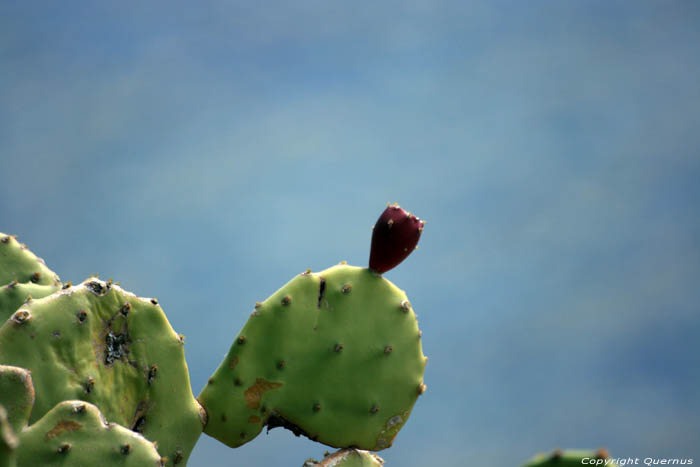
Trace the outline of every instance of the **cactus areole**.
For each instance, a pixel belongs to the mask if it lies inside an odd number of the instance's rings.
[[[425,222],[401,208],[398,204],[388,205],[373,227],[369,264],[369,268],[376,272],[381,274],[397,266],[415,249],[420,238]]]

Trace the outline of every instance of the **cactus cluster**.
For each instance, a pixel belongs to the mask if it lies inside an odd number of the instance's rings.
[[[184,351],[184,337],[174,332],[157,300],[135,296],[112,282],[91,277],[76,286],[65,282],[13,236],[0,233],[0,467],[85,465],[184,466],[202,431],[234,448],[254,439],[264,428],[282,427],[339,450],[320,461],[307,460],[303,467],[380,467],[385,461],[371,452],[389,448],[426,387],[423,378],[427,358],[423,354],[418,320],[407,295],[381,275],[401,263],[416,247],[425,222],[395,205],[389,205],[374,225],[368,268],[340,264],[316,273],[309,271],[299,274],[264,301],[256,304],[246,324],[232,339],[230,350],[197,398],[192,393]],[[587,453],[558,452],[533,459],[527,466],[574,465]]]

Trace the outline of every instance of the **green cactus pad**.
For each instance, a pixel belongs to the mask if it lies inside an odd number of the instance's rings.
[[[19,283],[31,282],[36,284],[45,285],[57,285],[60,281],[57,275],[46,266],[43,260],[35,255],[23,244],[17,241],[16,237],[0,233],[0,285],[5,285],[15,280]]]
[[[342,449],[332,454],[328,455],[320,462],[313,460],[307,460],[302,467],[382,467],[384,464],[384,460],[378,456],[367,451],[354,449]]]
[[[318,273],[305,272],[293,279],[256,308],[233,344],[227,356],[210,379],[198,398],[209,414],[205,433],[232,447],[240,446],[257,436],[265,425],[270,428],[281,426],[330,446],[380,450],[390,446],[395,436],[406,421],[418,396],[424,391],[423,376],[426,359],[423,355],[417,319],[404,292],[382,277],[365,268],[339,265]]]
[[[6,321],[15,311],[29,299],[36,299],[45,297],[61,289],[60,284],[43,285],[30,282],[20,283],[13,281],[8,284],[0,287],[0,325]]]
[[[9,424],[16,433],[20,432],[27,424],[33,407],[35,396],[34,389],[30,372],[26,369],[13,366],[4,365],[0,365],[0,405],[4,406]]]
[[[548,454],[538,454],[522,467],[580,467],[585,458],[587,461],[599,459],[602,460],[609,459],[609,455],[606,449],[600,449],[596,451],[576,450],[556,450]],[[617,463],[609,462],[604,465],[607,467],[617,467]],[[588,465],[595,465],[593,461]]]
[[[0,467],[16,467],[16,450],[18,446],[18,440],[8,419],[7,413],[4,407],[0,404]]]
[[[156,299],[139,298],[110,283],[91,278],[78,286],[66,288],[50,296],[25,303],[0,329],[0,364],[16,365],[31,370],[37,398],[29,422],[35,422],[61,401],[79,399],[96,404],[108,421],[133,429],[158,444],[159,452],[168,459],[168,465],[184,464],[202,431],[203,411],[192,395],[187,366],[184,357],[183,338],[174,332]]]
[[[37,422],[23,431],[19,436],[20,442],[17,458],[18,467],[53,466],[150,466],[156,467],[163,465],[161,457],[154,444],[139,434],[117,424],[107,423],[96,406],[82,401],[63,401],[47,413]]]

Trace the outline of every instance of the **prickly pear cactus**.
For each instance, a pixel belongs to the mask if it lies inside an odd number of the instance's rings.
[[[91,278],[80,285],[66,288],[48,297],[27,302],[0,328],[0,364],[16,365],[31,370],[36,394],[35,404],[29,422],[35,423],[57,404],[65,400],[81,399],[97,405],[107,420],[129,428],[157,443],[160,453],[168,459],[168,465],[184,464],[202,431],[203,411],[192,395],[183,346],[183,338],[174,332],[156,300],[139,298],[110,283]]]
[[[120,425],[106,422],[96,406],[82,401],[63,401],[48,412],[38,421],[20,433],[17,460],[17,467],[54,466],[132,466],[136,467],[146,466],[161,467],[164,463],[154,444],[139,434]]]
[[[354,449],[342,449],[334,453],[327,455],[322,461],[308,460],[304,463],[302,467],[382,467],[384,464],[384,460],[378,456],[366,451]]]
[[[596,451],[580,451],[572,450],[570,451],[556,450],[548,454],[539,454],[522,467],[580,467],[584,462],[589,465],[595,465],[595,460],[604,460],[609,459],[609,455],[606,449],[600,449]],[[618,465],[612,461],[605,464],[608,467],[615,467]]]
[[[4,406],[8,422],[15,433],[19,433],[28,423],[34,402],[35,396],[34,389],[31,376],[29,371],[23,368],[5,365],[0,365],[0,405]]]
[[[28,297],[39,298],[49,295],[60,289],[62,285],[57,275],[46,266],[43,260],[35,255],[23,244],[17,241],[16,237],[0,233],[0,324],[7,320]]]
[[[391,446],[393,439],[406,421],[417,398],[425,389],[423,378],[425,363],[416,316],[404,292],[378,274],[367,269],[340,264],[319,273],[301,273],[262,303],[258,304],[222,362],[198,398],[208,413],[208,423],[204,432],[232,447],[240,446],[257,436],[263,428],[281,426],[330,446],[378,450]]]

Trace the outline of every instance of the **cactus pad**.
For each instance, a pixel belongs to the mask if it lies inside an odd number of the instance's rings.
[[[539,454],[529,461],[522,467],[577,467],[583,465],[584,459],[588,465],[595,465],[595,460],[604,460],[609,459],[609,455],[606,449],[600,449],[596,451],[565,451],[557,449],[548,454]],[[615,467],[618,465],[613,462],[607,462],[605,467]]]
[[[19,283],[15,281],[11,281],[8,285],[0,286],[0,325],[5,321],[23,304],[29,299],[36,299],[45,297],[61,289],[60,284],[52,285],[46,285],[36,284],[31,282]]]
[[[320,462],[312,460],[307,460],[302,467],[382,467],[384,464],[384,460],[378,456],[366,451],[354,449],[342,449],[332,454],[328,455]]]
[[[0,329],[0,364],[16,365],[30,370],[36,392],[36,399],[29,423],[35,422],[61,401],[79,399],[96,404],[107,420],[132,429],[158,444],[159,452],[168,459],[168,465],[184,464],[202,430],[203,418],[201,408],[192,395],[187,367],[184,356],[183,339],[174,332],[157,301],[137,297],[110,283],[91,278],[78,286],[66,288],[52,295],[23,304]]]
[[[17,466],[22,467],[47,466],[63,466],[67,465],[78,466],[150,466],[157,467],[164,464],[154,444],[141,435],[115,423],[107,423],[98,409],[94,405],[81,401],[64,401],[48,412],[42,418],[19,435],[20,443],[17,455]]]
[[[269,428],[281,426],[330,446],[378,450],[389,447],[408,417],[417,398],[425,389],[422,379],[426,360],[423,356],[417,320],[404,292],[382,277],[366,268],[338,265],[318,273],[307,272],[297,276],[256,308],[233,344],[229,352],[198,398],[209,414],[205,432],[232,447],[241,445],[256,437],[265,425]]]
[[[31,282],[36,284],[45,285],[58,285],[60,280],[57,275],[46,266],[43,260],[35,255],[23,244],[17,241],[16,237],[0,233],[0,285],[6,285],[15,280],[19,283]]]
[[[34,389],[31,376],[29,371],[23,368],[5,365],[0,365],[0,405],[4,406],[8,422],[15,433],[20,432],[27,424],[31,413],[35,398]]]

